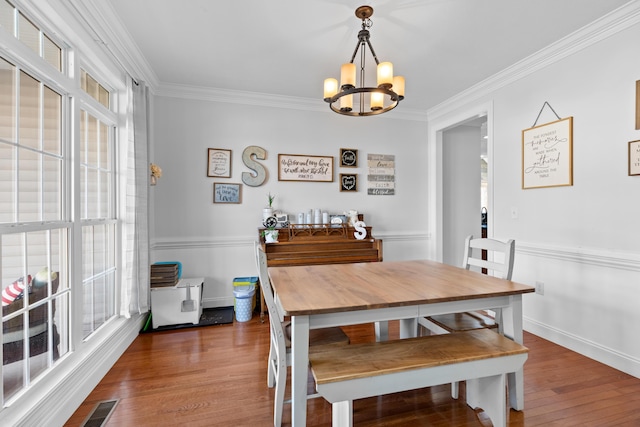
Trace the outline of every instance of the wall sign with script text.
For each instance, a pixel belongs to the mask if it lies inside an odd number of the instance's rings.
[[[227,178],[231,177],[231,150],[224,149],[208,148],[207,173],[207,177],[216,177]]]
[[[640,175],[640,140],[636,140],[638,141],[633,141],[629,142],[629,176],[636,176]]]
[[[522,135],[522,188],[526,189],[573,185],[572,154],[572,116],[564,119],[523,130]]]
[[[358,192],[357,185],[357,174],[340,174],[340,192]]]
[[[278,154],[278,181],[305,181],[328,182],[333,182],[333,156],[318,156],[302,155]]]
[[[340,148],[340,167],[357,167],[358,151],[357,149],[352,149]]]
[[[238,204],[241,203],[242,184],[236,183],[214,183],[214,203],[234,203]]]
[[[369,195],[395,195],[395,155],[375,154],[368,154],[367,157],[368,172],[367,179],[368,186],[367,193]]]

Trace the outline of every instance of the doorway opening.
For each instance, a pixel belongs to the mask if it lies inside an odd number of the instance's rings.
[[[459,266],[462,258],[465,238],[470,234],[476,237],[486,236],[487,225],[483,225],[482,216],[484,212],[488,212],[488,183],[487,128],[487,117],[483,116],[458,124],[443,131],[442,148],[443,227],[442,231],[443,243],[443,263]]]
[[[429,257],[435,260],[456,265],[460,265],[465,237],[470,234],[480,237],[482,233],[482,207],[487,208],[486,233],[488,237],[492,234],[492,151],[492,102],[461,109],[452,108],[450,112],[433,117],[428,122],[429,131],[428,146],[428,218],[430,237],[428,245]]]

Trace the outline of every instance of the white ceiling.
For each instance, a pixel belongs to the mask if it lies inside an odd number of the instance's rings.
[[[380,60],[393,62],[395,73],[406,77],[406,97],[401,106],[419,111],[424,111],[574,32],[627,2],[622,0],[373,0],[368,3],[357,0],[108,0],[104,7],[112,6],[160,83],[272,94],[321,100],[323,79],[327,77],[339,77],[340,64],[349,60],[356,45],[360,22],[353,12],[359,5],[368,4],[374,8],[371,42]]]

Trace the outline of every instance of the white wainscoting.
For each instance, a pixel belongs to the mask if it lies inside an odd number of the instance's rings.
[[[239,236],[230,238],[188,239],[159,239],[152,241],[151,248],[152,253],[151,258],[152,262],[165,261],[180,261],[183,266],[183,277],[205,277],[205,282],[203,296],[203,307],[233,306],[234,301],[232,290],[232,283],[234,277],[257,276],[254,247],[257,238],[246,236]],[[427,241],[430,237],[423,231],[418,232],[388,233],[375,233],[374,237],[383,239],[383,257],[384,261],[390,261],[427,258]]]
[[[517,241],[513,280],[534,286],[538,282],[544,283],[544,295],[529,294],[524,297],[525,329],[530,332],[634,376],[640,377],[640,341],[637,337],[637,327],[640,323],[640,254],[599,249],[562,247]]]

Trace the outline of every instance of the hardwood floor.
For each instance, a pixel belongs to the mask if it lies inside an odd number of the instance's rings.
[[[106,426],[247,426],[256,427],[272,425],[273,390],[266,387],[266,359],[268,355],[269,331],[268,322],[262,323],[256,314],[249,322],[146,334],[140,335],[64,426],[80,426],[99,401],[120,399]],[[531,426],[640,426],[640,379],[627,375],[525,332],[525,344],[531,351],[525,366],[525,411],[510,411],[508,423],[510,427]],[[482,426],[487,424],[482,413],[477,414],[461,400],[451,400],[449,384],[420,390],[354,401],[354,424],[359,427],[372,426]],[[308,401],[308,427],[329,426],[331,422],[331,406],[321,398]],[[343,328],[354,343],[373,340],[373,324]],[[290,406],[286,404],[283,418],[285,427],[290,425]],[[398,322],[390,322],[390,337],[398,337]]]

